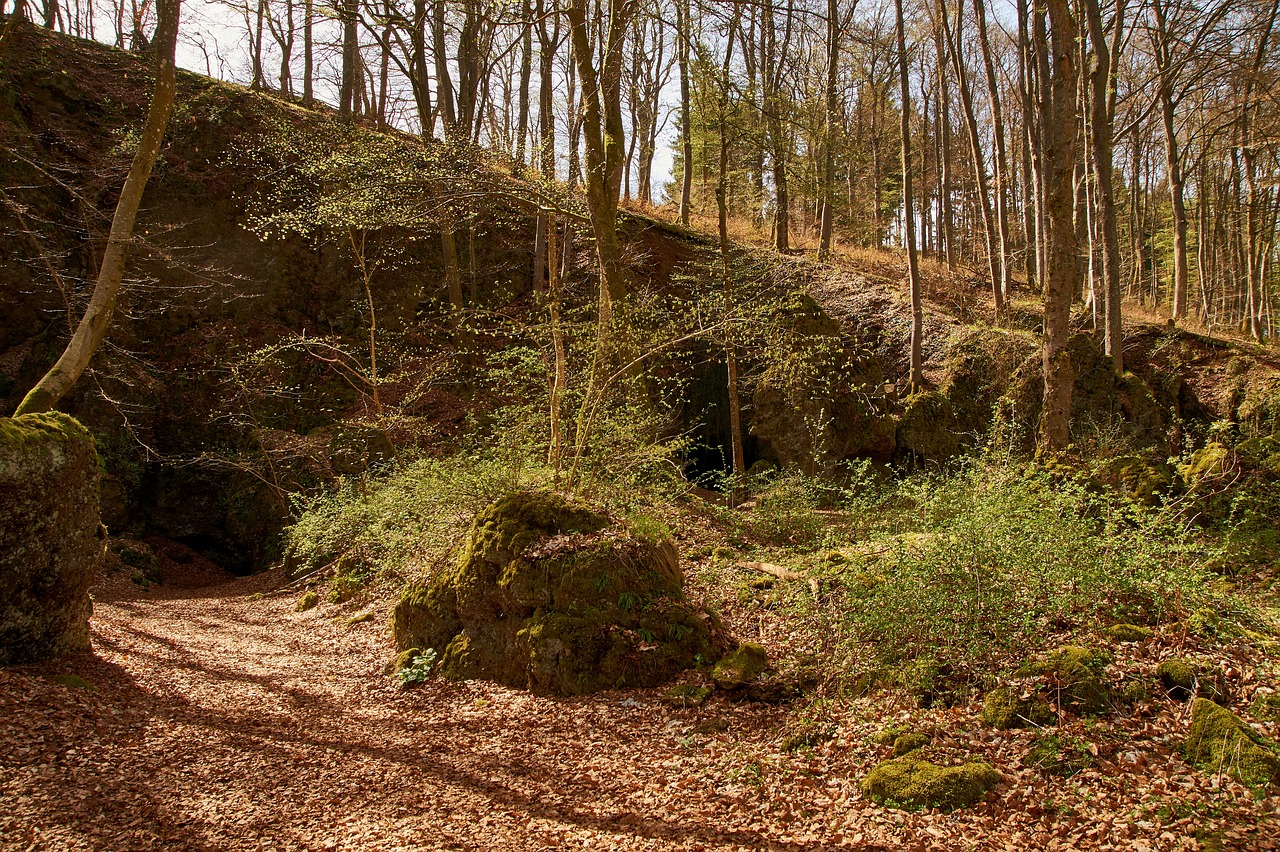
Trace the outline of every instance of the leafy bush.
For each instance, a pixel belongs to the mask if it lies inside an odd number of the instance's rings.
[[[475,512],[522,481],[525,472],[498,459],[462,455],[439,460],[423,459],[409,464],[381,478],[362,477],[347,479],[333,492],[301,501],[298,520],[286,531],[287,552],[294,574],[299,576],[333,565],[336,576],[335,591],[342,600],[351,596],[352,588],[378,577],[404,577],[444,556],[461,537]]]
[[[421,653],[414,656],[408,665],[394,672],[393,677],[399,687],[403,689],[415,684],[425,682],[429,676],[437,660],[437,652],[433,649],[429,648]]]
[[[1207,577],[1193,560],[1194,551],[1171,512],[1148,509],[1071,481],[1054,483],[1045,473],[1022,475],[1015,470],[974,464],[950,478],[913,480],[900,487],[903,504],[915,507],[917,533],[890,536],[880,543],[879,557],[865,561],[861,571],[844,573],[851,625],[858,638],[875,642],[885,663],[931,655],[957,667],[991,671],[1009,663],[1018,650],[1036,646],[1051,630],[1085,626],[1101,621],[1155,622],[1178,610],[1188,610],[1209,596]]]

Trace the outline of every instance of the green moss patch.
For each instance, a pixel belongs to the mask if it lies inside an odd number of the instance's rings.
[[[712,695],[712,688],[695,684],[678,684],[665,691],[660,700],[665,705],[681,709],[701,706]]]
[[[1108,638],[1117,642],[1139,642],[1144,641],[1153,635],[1153,631],[1148,628],[1132,624],[1123,623],[1111,625],[1101,632]]]
[[[1156,675],[1161,687],[1168,696],[1183,702],[1196,694],[1212,700],[1220,700],[1225,698],[1225,693],[1219,684],[1217,673],[1211,667],[1191,659],[1181,658],[1173,658],[1162,661],[1157,667]]]
[[[1036,737],[1028,754],[1023,761],[1025,766],[1036,769],[1046,775],[1069,778],[1089,767],[1093,761],[1093,755],[1088,742],[1076,737],[1050,733],[1043,733]]]
[[[392,628],[398,648],[436,648],[441,657],[435,671],[450,679],[485,679],[541,693],[568,695],[613,688],[654,686],[703,661],[717,659],[729,642],[715,617],[689,604],[682,595],[683,578],[673,542],[631,532],[630,528],[582,504],[548,492],[517,492],[502,498],[477,514],[456,567],[426,582],[409,585],[392,613]]]
[[[1229,710],[1201,697],[1193,704],[1191,725],[1184,747],[1184,754],[1189,762],[1204,772],[1217,773],[1224,772],[1247,786],[1256,788],[1271,785],[1280,785],[1280,756],[1274,743],[1256,732]]]
[[[713,671],[712,678],[721,689],[731,690],[745,687],[768,668],[769,663],[767,653],[763,647],[758,644],[749,642],[743,644],[720,660]]]
[[[294,608],[296,612],[303,612],[311,609],[318,605],[319,601],[319,595],[313,591],[308,591],[302,595],[296,603]]]
[[[71,674],[55,674],[47,677],[48,681],[68,688],[79,689],[90,691],[96,691],[96,687],[91,683],[85,679],[77,675]]]
[[[914,733],[906,733],[896,738],[893,744],[893,757],[901,757],[927,746],[931,741],[927,735],[918,732]]]
[[[984,702],[981,718],[985,726],[1001,730],[1028,727],[1039,727],[1054,723],[1054,714],[1048,703],[1037,694],[1023,698],[1008,688],[1000,687],[989,692]]]
[[[912,809],[929,807],[949,810],[974,804],[1001,780],[1000,774],[987,763],[979,761],[970,762],[957,766],[941,766],[909,754],[882,762],[872,769],[862,782],[861,789],[864,795],[885,806]]]
[[[813,720],[800,720],[789,725],[779,745],[780,751],[791,752],[801,749],[815,746],[832,739],[835,733],[835,726],[825,721]]]

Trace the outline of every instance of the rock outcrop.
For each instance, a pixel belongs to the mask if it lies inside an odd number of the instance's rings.
[[[0,419],[0,665],[36,662],[89,648],[88,621],[92,608],[87,589],[103,563],[104,539],[99,519],[98,460],[93,438],[76,420],[64,414],[52,413]]]
[[[477,515],[457,567],[425,583],[409,585],[393,613],[393,631],[398,648],[435,649],[440,658],[435,670],[450,679],[484,679],[545,694],[572,695],[612,688],[656,685],[695,665],[715,662],[731,645],[716,618],[685,601],[677,551],[668,537],[643,535],[584,505],[549,492],[517,492],[502,498]]]

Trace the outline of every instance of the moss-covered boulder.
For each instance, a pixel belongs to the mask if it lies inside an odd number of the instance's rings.
[[[1063,646],[1051,652],[1042,660],[1026,667],[1023,672],[1043,679],[1050,696],[1063,708],[1079,714],[1094,714],[1106,711],[1111,706],[1111,696],[1104,677],[1105,670],[1112,660],[1105,650],[1075,646]]]
[[[888,462],[895,450],[895,422],[883,393],[884,369],[875,355],[843,339],[840,326],[813,298],[799,291],[782,297],[774,316],[776,335],[752,395],[750,431],[760,442],[762,451],[785,467],[798,467],[811,474],[827,470],[843,459],[868,456]]]
[[[748,685],[767,669],[769,664],[767,653],[763,647],[755,643],[748,642],[742,644],[736,649],[722,658],[715,667],[711,676],[719,688],[727,690],[739,689]]]
[[[947,810],[972,805],[1001,780],[1000,774],[987,763],[979,761],[968,762],[958,766],[941,766],[922,759],[915,752],[882,762],[871,770],[861,783],[862,793],[882,805],[912,809],[927,807]]]
[[[1211,773],[1225,772],[1249,787],[1280,786],[1280,754],[1275,743],[1256,732],[1231,711],[1204,698],[1198,698],[1193,705],[1191,725],[1184,747],[1184,754],[1188,761],[1203,771]]]
[[[0,419],[0,665],[34,662],[89,648],[88,622],[92,609],[87,589],[102,566],[105,550],[99,515],[98,458],[93,440],[87,430],[71,417],[58,413],[51,413]]]
[[[1036,693],[1024,698],[1007,688],[1001,687],[989,692],[984,702],[981,718],[984,725],[999,730],[1004,730],[1028,727],[1042,727],[1054,722],[1054,713],[1046,700]]]
[[[370,469],[390,462],[395,456],[395,449],[386,430],[358,425],[334,427],[331,433],[328,448],[328,457],[331,468],[336,475],[358,475]]]
[[[1111,458],[1100,464],[1096,470],[1099,480],[1121,491],[1132,500],[1147,505],[1157,504],[1160,495],[1166,493],[1173,482],[1173,469],[1166,461],[1152,460],[1136,454],[1131,454]]]
[[[393,612],[392,627],[397,648],[432,648],[441,656],[436,671],[451,679],[485,679],[546,694],[578,694],[613,688],[657,685],[691,666],[719,658],[730,644],[716,617],[687,603],[682,592],[683,578],[673,542],[635,534],[626,526],[585,505],[548,492],[517,492],[502,498],[477,514],[457,566],[428,582],[409,585]]]

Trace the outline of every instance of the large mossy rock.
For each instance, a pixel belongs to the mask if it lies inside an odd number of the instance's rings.
[[[987,763],[979,761],[968,762],[958,766],[941,766],[918,757],[918,751],[913,751],[904,756],[884,761],[873,768],[863,780],[860,788],[865,795],[880,804],[912,809],[928,807],[949,810],[974,804],[989,790],[1000,782],[1001,775]]]
[[[92,607],[87,590],[103,563],[104,549],[99,518],[98,459],[92,436],[76,420],[59,412],[0,419],[0,665],[34,662],[89,649],[88,622]]]
[[[1184,753],[1188,761],[1203,771],[1211,773],[1226,772],[1248,787],[1280,786],[1280,753],[1275,744],[1256,732],[1229,710],[1207,699],[1199,698],[1193,703],[1191,726],[1184,747]]]
[[[547,492],[517,492],[500,499],[477,515],[457,567],[427,583],[408,586],[393,613],[393,630],[397,648],[433,648],[441,655],[437,670],[451,679],[485,679],[546,694],[572,695],[612,688],[656,685],[697,664],[716,660],[730,644],[717,619],[689,604],[682,594],[683,577],[673,542],[646,538],[584,505]]]

